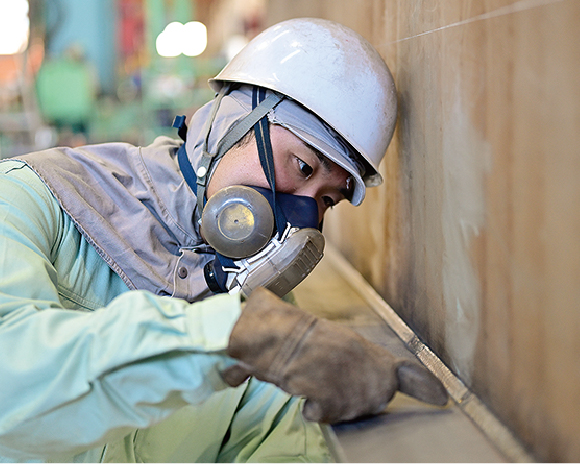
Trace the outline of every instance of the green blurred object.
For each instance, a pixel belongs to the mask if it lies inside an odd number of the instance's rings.
[[[95,80],[89,65],[77,59],[67,57],[56,60],[47,60],[39,70],[36,81],[36,87],[39,109],[44,119],[58,127],[68,126],[75,132],[85,132],[94,110],[96,95]]]

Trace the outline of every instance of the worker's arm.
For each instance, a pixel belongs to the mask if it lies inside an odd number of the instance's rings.
[[[59,298],[59,276],[53,263],[62,244],[64,215],[47,189],[40,183],[31,185],[24,180],[24,171],[0,167],[0,388],[0,457],[18,461],[66,457],[121,437],[131,430],[158,423],[183,405],[201,402],[214,392],[227,387],[218,373],[233,363],[224,353],[231,327],[239,316],[240,306],[238,296],[222,295],[191,305],[183,301],[139,291],[126,292],[98,311],[86,312],[64,309]]]
[[[251,379],[236,389],[218,392],[199,405],[183,407],[167,420],[147,429],[140,429],[129,435],[121,442],[107,446],[104,458],[105,462],[125,462],[129,459],[138,462],[325,462],[333,460],[328,448],[320,425],[305,421],[301,413],[303,400],[289,395],[272,384]],[[132,456],[126,455],[127,448],[132,452]]]
[[[234,416],[227,434],[228,439],[223,444],[217,460],[223,462],[330,462],[335,460],[330,453],[321,428],[327,426],[306,421],[302,414],[304,400],[283,392],[274,385],[251,378],[248,382],[244,395]]]

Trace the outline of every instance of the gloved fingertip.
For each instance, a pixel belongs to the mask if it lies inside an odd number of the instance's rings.
[[[235,364],[221,371],[220,374],[222,378],[226,383],[232,387],[236,387],[240,385],[250,377],[250,373],[245,368],[238,364]]]
[[[418,363],[410,361],[401,361],[397,367],[397,374],[399,382],[399,390],[421,401],[438,406],[445,406],[448,402],[448,393],[441,381],[432,373],[424,367]]]

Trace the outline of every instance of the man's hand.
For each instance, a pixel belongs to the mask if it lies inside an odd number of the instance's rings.
[[[419,363],[409,360],[398,360],[388,351],[379,345],[373,344],[351,330],[337,323],[317,317],[281,300],[266,289],[260,288],[253,291],[247,301],[244,309],[231,334],[227,354],[241,362],[221,372],[222,376],[229,385],[236,386],[252,375],[258,379],[272,383],[291,394],[306,397],[303,414],[307,420],[326,423],[334,423],[381,412],[392,398],[395,392],[399,390],[425,402],[443,406],[448,402],[447,392],[439,380]]]

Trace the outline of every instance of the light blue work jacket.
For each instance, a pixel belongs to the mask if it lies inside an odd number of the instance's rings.
[[[192,304],[182,300],[138,290],[132,292],[83,237],[41,180],[26,165],[17,161],[0,162],[0,461],[123,462],[331,461],[321,425],[305,422],[300,412],[302,403],[272,385],[252,379],[236,389],[226,386],[218,372],[236,362],[225,355],[229,334],[240,313],[239,296],[223,294]]]

